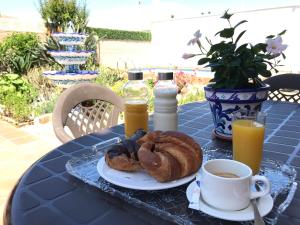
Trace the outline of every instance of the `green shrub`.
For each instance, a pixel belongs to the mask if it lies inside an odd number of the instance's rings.
[[[52,113],[54,109],[58,96],[53,96],[52,98],[39,104],[34,107],[34,115],[37,116],[44,115],[42,114]]]
[[[4,106],[4,115],[14,118],[16,121],[20,122],[27,121],[31,116],[33,108],[32,104],[38,95],[37,91],[28,81],[17,74],[2,74],[0,77],[0,104]]]
[[[36,91],[31,84],[29,84],[27,80],[21,77],[20,75],[16,74],[3,74],[1,75],[0,76],[0,101],[6,95],[10,93],[13,93],[20,96],[21,95],[27,95],[32,96],[32,100],[33,99],[36,97],[37,93]]]
[[[24,122],[30,120],[31,115],[33,110],[32,105],[28,103],[31,101],[31,97],[26,95],[17,95],[16,93],[10,92],[4,97],[3,101],[4,109],[4,113],[6,116],[14,118],[17,122]]]
[[[87,28],[88,32],[93,32],[101,38],[107,39],[120,40],[128,40],[147,41],[151,41],[151,32],[144,32],[130,31],[118,30],[99,28],[89,28],[91,27]]]
[[[113,69],[108,67],[100,67],[99,74],[101,74],[97,77],[96,82],[97,83],[104,86],[109,87],[113,86],[115,83],[123,79],[125,72],[125,71],[117,69]]]
[[[181,105],[193,102],[199,101],[203,101],[204,99],[204,91],[201,89],[202,90],[195,88],[193,89],[187,93],[181,96],[181,98],[179,98],[178,105]]]
[[[46,28],[47,26],[48,31],[53,32],[59,32],[66,31],[69,22],[73,23],[74,32],[84,32],[87,25],[89,13],[87,9],[86,3],[85,1],[69,0],[39,0],[39,11],[41,15],[45,22]]]
[[[52,96],[57,96],[62,90],[61,88],[53,84],[51,80],[41,74],[45,71],[49,71],[60,70],[62,69],[56,64],[55,66],[51,66],[35,68],[29,71],[29,72],[26,77],[30,82],[31,85],[38,91],[39,97],[43,102],[46,101],[50,100],[54,97]]]
[[[48,63],[48,61],[43,50],[42,44],[37,34],[31,33],[13,33],[4,39],[0,44],[0,70],[2,71],[20,74],[27,74],[28,71],[35,66],[40,66],[44,64]]]

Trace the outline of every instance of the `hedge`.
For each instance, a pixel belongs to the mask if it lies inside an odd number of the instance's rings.
[[[118,40],[130,40],[147,41],[151,41],[151,32],[143,32],[131,31],[119,30],[100,28],[92,28],[90,27],[87,29],[89,33],[95,32],[99,37],[100,38]]]

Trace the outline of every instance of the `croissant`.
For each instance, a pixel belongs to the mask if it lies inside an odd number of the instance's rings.
[[[143,143],[138,151],[138,159],[142,168],[143,168],[152,176],[159,181],[163,182],[175,180],[192,174],[198,171],[202,163],[202,151],[198,143],[197,143],[190,137],[180,132],[172,131],[154,133],[147,134],[137,142]],[[148,142],[144,142],[143,140],[153,140]]]
[[[145,135],[145,131],[138,131],[134,136],[129,139],[125,140],[118,144],[114,145],[106,152],[105,159],[107,164],[113,169],[132,172],[133,171],[138,171],[143,169],[157,180],[161,182],[176,180],[192,174],[198,171],[202,163],[202,151],[198,143],[195,142],[194,139],[183,133],[174,131],[166,131],[168,132],[157,131],[151,132]]]

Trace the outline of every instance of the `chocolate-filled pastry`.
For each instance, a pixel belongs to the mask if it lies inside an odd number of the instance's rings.
[[[135,171],[144,170],[151,176],[160,182],[164,182],[176,180],[190,175],[198,171],[202,163],[202,150],[198,143],[191,137],[181,132],[173,131],[165,131],[167,132],[157,131],[151,132],[146,134],[143,130],[139,130],[129,139],[127,139],[118,144],[112,146],[107,152],[105,156],[106,163],[112,168],[124,171]]]
[[[108,150],[105,155],[105,160],[108,165],[112,168],[117,170],[126,171],[136,171],[141,169],[138,159],[138,157],[137,152],[140,146],[139,144],[138,146],[137,140],[144,136],[146,132],[142,130],[137,130],[137,131],[131,138],[123,140],[123,141],[117,144],[111,146]]]

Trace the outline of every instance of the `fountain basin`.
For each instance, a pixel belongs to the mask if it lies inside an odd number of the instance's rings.
[[[94,81],[98,75],[98,72],[96,71],[90,71],[82,70],[77,72],[71,73],[73,72],[57,71],[46,71],[42,74],[46,77],[51,80],[52,80],[53,83],[63,88],[67,88],[74,84]]]
[[[82,70],[77,72],[71,73],[73,72],[57,71],[46,71],[42,74],[48,78],[52,80],[88,80],[93,79],[97,77],[98,73],[97,71],[90,71]]]
[[[68,46],[77,45],[83,45],[87,36],[86,34],[72,33],[53,33],[52,35],[59,43],[59,44]]]
[[[77,64],[75,65],[81,64],[85,64],[87,59],[94,51],[48,51],[48,55],[49,54],[60,64],[64,65],[68,65]]]

